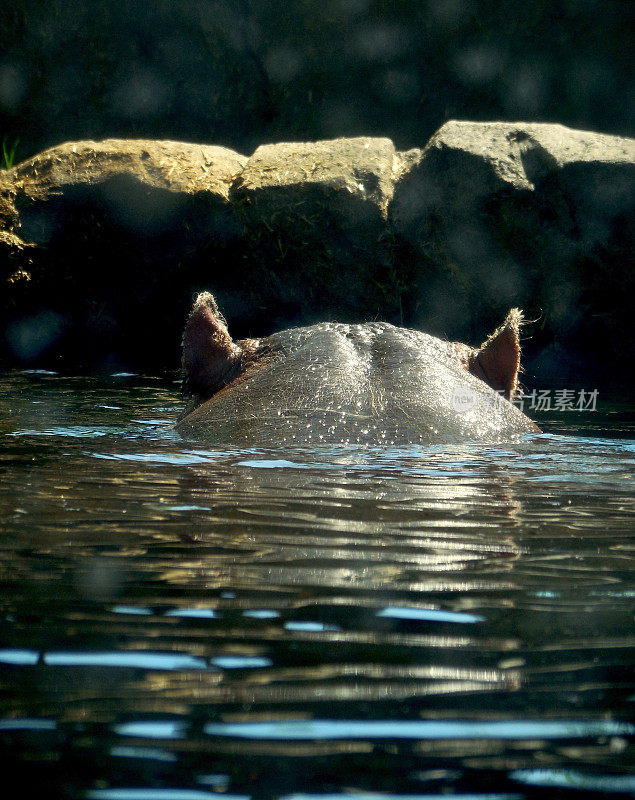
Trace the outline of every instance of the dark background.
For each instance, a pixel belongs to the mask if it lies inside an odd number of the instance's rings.
[[[59,142],[113,137],[176,140],[223,145],[249,156],[261,143],[365,135],[390,137],[400,150],[423,146],[447,119],[548,122],[617,135],[632,135],[635,98],[632,49],[635,6],[630,0],[212,0],[18,0],[1,5],[0,27],[0,167],[23,160]],[[523,355],[528,385],[591,385],[632,395],[632,370],[623,369],[635,358],[633,327],[632,213],[620,211],[604,239],[585,245],[565,206],[553,216],[553,186],[547,180],[525,208],[522,196],[502,210],[484,208],[473,224],[489,226],[506,254],[504,275],[489,257],[473,253],[459,270],[442,245],[416,252],[400,237],[374,239],[370,230],[355,248],[344,235],[339,258],[322,256],[322,233],[306,244],[302,227],[290,223],[298,244],[281,253],[276,232],[235,219],[209,237],[189,246],[190,222],[212,219],[206,206],[153,237],[127,228],[104,207],[98,188],[93,198],[71,192],[37,205],[22,197],[19,233],[29,241],[27,220],[44,213],[57,237],[32,250],[9,250],[0,267],[8,277],[0,303],[7,330],[24,329],[37,345],[37,359],[27,347],[30,363],[84,370],[119,364],[136,369],[174,368],[179,362],[180,331],[193,296],[201,289],[214,290],[237,336],[261,336],[286,327],[327,319],[356,322],[379,318],[475,345],[501,322],[511,305],[523,307],[529,321]],[[576,198],[595,192],[590,165]]]
[[[19,137],[16,162],[61,141],[111,137],[168,138],[225,145],[249,155],[259,143],[363,135],[390,136],[400,150],[422,145],[446,119],[551,121],[608,133],[627,135],[632,131],[634,96],[632,45],[634,3],[629,0],[361,0],[157,0],[137,2],[122,0],[21,0],[3,3],[0,18],[0,135],[11,147]]]

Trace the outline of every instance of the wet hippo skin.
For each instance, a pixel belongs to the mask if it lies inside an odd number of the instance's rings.
[[[504,323],[479,349],[441,340],[424,333],[379,322],[355,325],[326,323],[286,330],[262,339],[233,340],[212,295],[204,291],[197,297],[187,322],[183,340],[183,383],[189,402],[176,427],[182,436],[212,443],[287,444],[354,443],[389,444],[508,440],[540,429],[512,404],[517,387],[520,353],[518,333],[522,318],[520,311],[512,309]]]

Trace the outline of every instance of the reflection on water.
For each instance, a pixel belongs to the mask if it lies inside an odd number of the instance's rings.
[[[173,386],[123,375],[103,381],[21,373],[4,378],[0,387],[0,632],[0,753],[5,775],[48,796],[103,798],[287,798],[312,800],[426,797],[500,798],[618,796],[633,793],[633,621],[632,522],[635,509],[633,411],[622,407],[541,422],[550,433],[507,446],[212,450],[182,442],[170,427],[179,400]]]

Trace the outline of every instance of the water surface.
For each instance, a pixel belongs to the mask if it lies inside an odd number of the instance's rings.
[[[24,372],[7,375],[0,383],[0,747],[5,778],[45,796],[115,800],[196,800],[216,797],[308,800],[437,798],[620,797],[635,793],[633,741],[633,523],[635,508],[635,416],[631,407],[606,404],[590,414],[560,413],[540,421],[548,432],[510,445],[382,448],[212,449],[180,440],[170,427],[181,404],[175,384],[123,375],[100,380]]]

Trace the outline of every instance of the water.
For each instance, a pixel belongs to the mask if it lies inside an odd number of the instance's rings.
[[[625,406],[605,406],[590,414],[560,413],[540,421],[549,432],[514,445],[300,450],[212,450],[181,441],[170,427],[180,404],[175,384],[121,375],[106,380],[67,378],[43,373],[13,373],[0,383],[0,757],[5,781],[46,796],[108,800],[196,800],[215,797],[311,800],[439,798],[621,797],[635,793],[633,741],[633,523],[635,507],[635,414]]]

